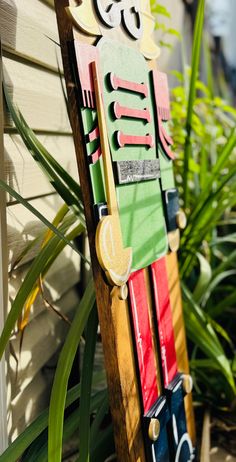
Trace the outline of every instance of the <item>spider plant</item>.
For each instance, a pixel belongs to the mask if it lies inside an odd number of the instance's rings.
[[[235,163],[236,151],[236,111],[220,98],[214,97],[212,89],[198,79],[198,73],[203,22],[204,2],[199,2],[193,45],[192,64],[191,69],[186,69],[183,74],[174,73],[181,83],[172,90],[172,114],[171,131],[175,141],[176,163],[176,178],[180,195],[180,199],[188,218],[187,227],[182,233],[179,260],[183,291],[186,326],[192,349],[191,360],[192,371],[195,379],[195,388],[198,400],[208,401],[216,405],[229,406],[235,396],[235,379],[233,373],[232,362],[234,358],[234,348],[232,340],[232,332],[229,328],[229,323],[225,322],[226,313],[232,309],[236,292],[231,281],[235,273],[235,252],[231,252],[234,239],[232,228],[235,224],[233,212],[236,203],[235,184],[236,167]]]

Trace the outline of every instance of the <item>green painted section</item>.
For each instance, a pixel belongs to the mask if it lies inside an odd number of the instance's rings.
[[[96,163],[89,166],[93,195],[94,203],[104,202],[106,201],[104,189],[103,168],[101,157]],[[84,129],[85,135],[91,132],[97,125],[97,116],[96,111],[84,107],[81,111]],[[86,144],[86,148],[88,156],[91,155],[99,146],[101,140],[98,139]]]
[[[88,135],[97,125],[97,118],[96,111],[91,109],[83,108],[81,111],[85,135]],[[98,147],[100,143],[98,139],[86,144],[87,154],[89,155],[93,153]]]
[[[156,147],[148,149],[141,146],[131,146],[118,149],[113,134],[120,129],[126,134],[141,135],[151,134],[155,141],[155,118],[151,99],[152,95],[149,83],[149,72],[146,61],[140,53],[135,50],[118,43],[103,38],[98,44],[104,84],[104,104],[106,111],[109,141],[113,160],[155,159],[157,156]],[[131,246],[133,250],[132,271],[136,270],[147,266],[163,255],[167,253],[168,247],[166,228],[163,209],[160,184],[159,180],[154,180],[116,186],[117,195],[124,246]],[[138,83],[147,83],[149,90],[149,98],[143,98],[139,95],[126,91],[112,90],[108,81],[108,75],[111,71],[120,78]],[[146,123],[136,119],[124,118],[115,120],[112,110],[112,104],[116,100],[123,106],[140,109],[148,108],[151,114],[151,123]],[[162,161],[163,169],[167,170],[164,157]]]
[[[161,193],[158,179],[140,183],[117,186],[117,195],[120,213],[122,232],[123,230],[123,242],[125,247],[133,247],[133,252],[132,269],[135,270],[146,267],[161,256],[167,253],[167,247],[166,232],[163,213]]]
[[[93,194],[94,200],[95,205],[96,203],[105,202],[106,200],[104,189],[103,170],[102,162],[101,157],[100,158],[96,163],[89,166],[91,179]]]
[[[151,159],[156,158],[155,146],[149,149],[143,146],[127,146],[123,148],[118,147],[115,140],[115,132],[120,130],[127,134],[144,136],[150,133],[155,139],[155,130],[150,91],[147,99],[138,94],[118,89],[119,90],[113,91],[109,83],[109,73],[112,72],[120,78],[137,83],[144,83],[149,87],[149,78],[147,64],[143,56],[138,52],[120,43],[103,38],[98,45],[100,53],[100,61],[104,78],[104,104],[107,111],[106,116],[107,119],[108,133],[113,161],[125,160],[146,159]],[[151,123],[146,123],[142,120],[127,118],[123,118],[116,120],[113,114],[112,108],[114,101],[118,101],[123,106],[138,109],[148,109],[152,115],[152,119]]]

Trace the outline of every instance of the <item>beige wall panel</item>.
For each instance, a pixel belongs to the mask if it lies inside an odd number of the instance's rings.
[[[48,404],[50,395],[49,388],[50,381],[48,381],[46,376],[40,371],[23,391],[18,394],[12,401],[9,407],[8,420],[8,429],[9,435],[11,440],[13,440],[24,430],[26,426],[30,424],[33,420]]]
[[[47,228],[40,220],[21,204],[17,204],[15,205],[8,206],[7,211],[8,235],[8,254],[9,268],[13,264],[28,244],[41,233],[43,234]],[[62,200],[55,194],[33,200],[29,202],[51,222],[62,204]],[[22,261],[21,264],[28,262],[36,255],[40,244],[32,249],[30,251]]]
[[[72,249],[66,248],[60,255],[49,270],[43,284],[44,296],[49,303],[58,301],[68,290],[78,283],[80,276],[80,259],[76,253]],[[26,265],[18,270],[15,270],[12,275],[9,282],[9,296],[11,302],[15,297],[26,274],[30,267],[30,265]],[[41,295],[36,300],[31,309],[29,321],[46,309],[44,304]]]
[[[25,146],[20,136],[13,134],[5,134],[4,137],[5,159],[5,176],[6,180],[11,187],[26,199],[31,199],[38,196],[49,194],[55,191],[47,178],[33,158]],[[77,164],[75,155],[73,140],[71,136],[49,135],[37,135],[38,139],[68,173],[78,182]],[[8,195],[7,200],[9,202],[15,202],[15,199]]]
[[[168,73],[169,70],[182,70],[183,56],[183,50],[181,50],[183,43],[174,35],[162,33],[164,31],[156,29],[158,30],[155,33],[156,39],[161,39],[171,45],[171,49],[165,47],[161,47],[161,52],[158,58],[157,63],[159,69],[163,71]],[[181,35],[186,25],[188,28],[188,22],[185,17],[184,12],[184,5],[182,0],[162,0],[161,4],[166,7],[172,18],[168,18],[162,15],[158,15],[158,21],[165,24],[166,28],[171,28],[177,30]],[[175,80],[170,74],[168,78],[170,84]]]
[[[7,277],[7,255],[6,242],[7,238],[6,219],[6,199],[4,190],[0,190],[0,330],[1,332],[4,324],[8,296]],[[6,448],[8,442],[6,424],[5,426],[6,418],[6,385],[5,362],[5,354],[0,362],[0,455]],[[2,69],[1,48],[0,51],[0,178],[4,180],[4,158],[3,135],[3,117],[2,94]]]
[[[67,111],[60,80],[58,76],[53,72],[48,71],[33,65],[30,66],[22,62],[7,57],[3,57],[3,68],[4,76],[10,96],[21,111],[29,126],[35,130],[65,133],[72,133],[68,119]],[[5,128],[10,127],[13,125],[8,116],[5,117]]]
[[[34,319],[30,323],[26,328],[24,333],[21,352],[19,354],[21,337],[20,333],[13,335],[11,341],[11,348],[12,354],[9,363],[9,375],[11,382],[11,400],[29,385],[32,380],[44,365],[53,355],[58,349],[63,342],[68,332],[69,325],[53,312],[46,309]],[[78,306],[78,295],[76,289],[71,289],[58,301],[53,305],[64,314],[72,318],[73,309]],[[16,378],[16,371],[18,363],[18,373]]]
[[[59,42],[57,30],[56,18],[55,13],[52,8],[43,3],[39,0],[0,0],[0,26],[3,49],[20,56],[47,67],[56,71],[58,70],[58,65],[62,69],[60,53],[60,47],[55,44]]]

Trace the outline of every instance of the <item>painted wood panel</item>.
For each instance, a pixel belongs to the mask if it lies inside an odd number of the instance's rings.
[[[32,64],[30,66],[23,62],[15,60],[13,56],[8,55],[3,58],[3,71],[9,94],[22,113],[28,124],[31,128],[39,131],[67,133],[71,133],[71,130],[68,118],[66,106],[62,89],[62,84],[59,77],[53,72],[48,71]],[[5,128],[12,127],[12,121],[10,121],[9,115],[5,114]]]
[[[21,58],[24,58],[58,72],[58,64],[62,70],[60,51],[60,47],[55,43],[59,42],[57,29],[56,18],[55,14],[52,8],[43,3],[39,0],[34,0],[32,3],[27,0],[0,0],[0,26],[2,43],[3,49],[15,54]]]
[[[5,164],[4,168],[6,180],[11,187],[26,199],[31,199],[35,197],[44,196],[55,191],[42,171],[39,166],[31,156],[24,144],[20,136],[15,134],[5,134],[4,137],[5,159]],[[79,180],[78,176],[73,140],[71,136],[51,135],[43,134],[38,136],[39,141],[43,144],[53,156],[77,182]],[[15,202],[15,199],[8,195],[7,200],[8,202]]]

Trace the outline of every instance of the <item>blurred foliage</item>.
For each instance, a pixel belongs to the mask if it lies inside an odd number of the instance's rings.
[[[192,356],[191,365],[195,381],[195,386],[198,400],[208,401],[218,406],[230,405],[235,395],[234,372],[231,367],[234,359],[234,346],[235,334],[232,329],[233,308],[236,300],[236,293],[234,282],[236,268],[235,233],[236,216],[234,209],[236,202],[235,186],[236,164],[236,132],[235,127],[236,111],[219,98],[212,97],[209,89],[202,81],[196,80],[196,93],[192,118],[190,140],[190,154],[187,174],[185,169],[186,123],[188,111],[188,100],[191,72],[188,68],[184,74],[174,72],[180,84],[172,90],[172,118],[170,126],[175,145],[176,161],[175,160],[176,182],[179,190],[181,203],[185,208],[189,223],[182,234],[179,257],[180,271],[185,299],[186,328],[192,347]],[[206,333],[209,328],[215,336],[215,341],[208,353],[201,345],[203,328]],[[196,319],[191,323],[192,311],[199,315],[203,324],[196,325]],[[187,175],[187,202],[184,205],[184,179]],[[223,352],[226,369],[222,362]]]

